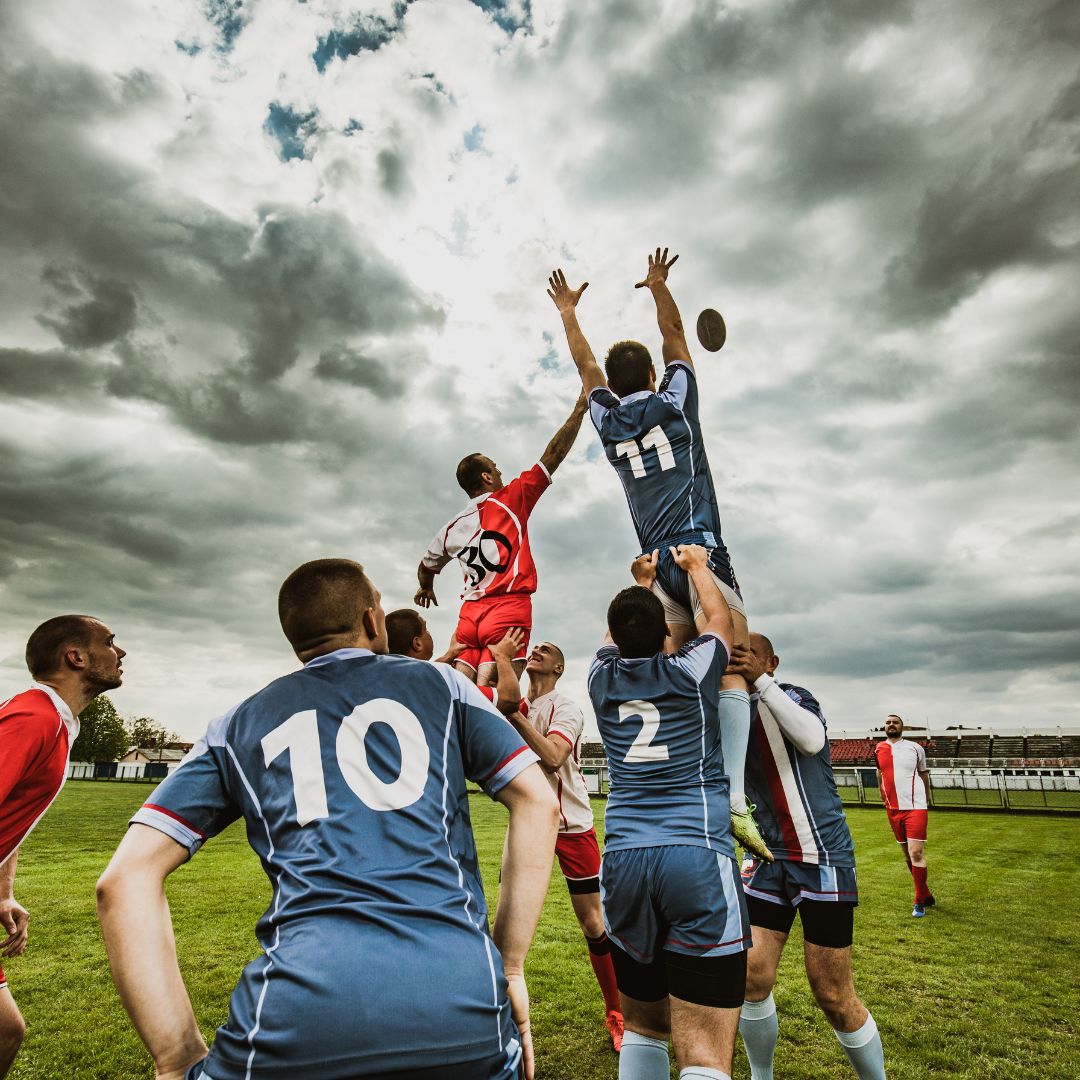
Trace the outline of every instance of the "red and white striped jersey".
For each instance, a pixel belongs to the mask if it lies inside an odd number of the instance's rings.
[[[35,682],[32,687],[0,705],[0,864],[4,863],[20,845],[58,795],[65,781],[70,748],[78,736],[79,724],[64,701],[52,688]]]
[[[571,744],[571,752],[557,772],[547,776],[560,802],[560,833],[582,833],[594,827],[594,818],[587,788],[580,767],[580,747],[584,726],[584,718],[580,709],[567,697],[554,690],[530,702],[523,699],[519,708],[540,735],[547,737],[553,735]]]
[[[927,769],[924,748],[919,744],[902,738],[895,741],[886,739],[878,743],[874,752],[877,767],[881,773],[881,785],[886,808],[893,810],[926,809],[928,804],[925,785],[919,772]]]
[[[537,590],[537,575],[530,548],[527,529],[528,517],[539,498],[551,483],[551,477],[544,465],[538,463],[498,491],[477,496],[437,534],[422,559],[422,566],[437,573],[453,559],[458,559],[465,576],[465,586],[460,598],[467,601],[508,594],[531,594]]]

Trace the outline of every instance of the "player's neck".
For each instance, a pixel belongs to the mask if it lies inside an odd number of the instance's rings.
[[[529,672],[529,688],[526,699],[531,702],[553,691],[557,683],[557,679],[554,675],[544,674],[534,674]]]
[[[78,717],[96,695],[86,688],[81,679],[70,679],[59,675],[34,680],[40,684],[49,687],[63,700],[70,710],[73,716]]]

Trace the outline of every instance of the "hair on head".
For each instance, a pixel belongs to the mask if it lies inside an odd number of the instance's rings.
[[[610,603],[607,614],[608,629],[614,642],[623,657],[629,659],[653,656],[662,650],[667,633],[665,614],[663,605],[657,596],[648,589],[641,586],[631,586],[620,591]]]
[[[482,474],[488,471],[486,456],[478,452],[466,456],[459,462],[456,472],[456,479],[459,485],[471,499],[483,490]]]
[[[30,673],[36,680],[50,675],[59,667],[63,654],[71,646],[87,649],[91,643],[92,625],[100,621],[91,616],[76,614],[66,614],[47,619],[34,630],[27,641],[25,652],[25,662]]]
[[[414,639],[424,633],[424,623],[422,618],[413,608],[400,608],[386,614],[386,625],[388,637],[388,653],[398,655],[406,655],[410,652]]]
[[[605,372],[610,389],[619,397],[648,389],[649,379],[653,364],[651,357],[647,348],[639,342],[627,340],[618,342],[610,347],[605,360]]]
[[[309,652],[330,639],[360,631],[364,611],[374,607],[374,590],[360,563],[343,558],[328,558],[308,562],[295,569],[286,579],[279,590],[278,609],[282,630],[297,654]]]
[[[768,656],[772,657],[776,655],[773,644],[767,636],[756,631],[753,631],[750,636],[760,638],[763,643]]]

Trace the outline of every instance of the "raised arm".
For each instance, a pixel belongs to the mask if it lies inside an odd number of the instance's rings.
[[[582,294],[588,286],[588,282],[583,283],[577,290],[570,289],[566,282],[565,273],[560,269],[556,269],[549,278],[548,294],[560,312],[570,351],[582,381],[585,398],[595,389],[606,385],[606,380],[580,327],[576,313],[576,306]]]
[[[729,654],[732,648],[733,626],[730,609],[725,598],[718,588],[708,565],[708,552],[701,545],[679,545],[670,549],[676,564],[686,571],[697,590],[705,625],[697,627],[699,633],[711,632],[719,636],[724,642]]]
[[[130,827],[97,885],[98,912],[113,978],[121,1000],[144,1044],[154,1059],[158,1080],[181,1080],[187,1068],[208,1054],[178,966],[174,935],[163,881],[188,858],[188,850],[167,836],[145,825],[135,824]]]
[[[569,417],[551,439],[539,460],[549,474],[553,473],[567,456],[580,430],[583,418],[587,410],[587,400],[584,389],[579,395]]]
[[[650,254],[647,276],[636,284],[634,288],[647,288],[651,291],[656,307],[658,325],[663,339],[662,355],[665,366],[677,360],[684,362],[693,368],[680,313],[666,283],[669,270],[679,258],[678,254],[668,259],[668,248],[657,248],[654,256]]]

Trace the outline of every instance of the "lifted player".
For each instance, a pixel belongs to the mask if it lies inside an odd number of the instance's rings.
[[[520,678],[532,619],[531,596],[537,588],[537,575],[530,549],[527,529],[529,514],[551,482],[552,474],[567,456],[579,431],[587,404],[581,394],[569,418],[551,440],[537,464],[506,485],[493,459],[479,453],[470,454],[457,465],[456,481],[470,498],[470,504],[436,535],[418,567],[419,588],[413,602],[424,608],[437,603],[434,588],[435,577],[453,558],[459,560],[466,579],[455,639],[463,648],[454,665],[481,686],[494,681],[494,664],[489,647],[513,627],[525,628],[526,636],[514,668]]]
[[[34,681],[31,688],[0,704],[0,929],[8,935],[0,943],[0,957],[21,956],[27,944],[28,913],[13,897],[19,846],[55,799],[64,784],[71,746],[79,735],[79,715],[97,695],[121,685],[124,650],[116,646],[113,633],[97,619],[82,615],[63,615],[47,620],[34,630],[27,642],[25,660]],[[0,1078],[7,1074],[22,1042],[25,1026],[0,967]]]
[[[667,1080],[670,1072],[667,1039],[672,1035],[682,1080],[730,1077],[735,1036],[744,993],[750,931],[732,838],[717,702],[738,691],[720,691],[720,680],[730,655],[731,615],[709,569],[707,552],[701,546],[681,546],[672,554],[676,563],[696,584],[703,610],[703,633],[671,656],[663,652],[667,631],[662,603],[650,590],[635,586],[619,592],[608,608],[609,642],[598,652],[589,672],[589,691],[607,756],[611,784],[605,818],[605,848],[601,881],[603,906],[626,1026],[620,1063],[620,1080]]]
[[[779,662],[769,638],[752,632],[748,646],[735,649],[729,670],[739,671],[756,690],[746,777],[747,789],[756,802],[763,833],[776,858],[772,864],[759,863],[744,883],[754,943],[748,958],[746,1000],[743,1005],[740,1026],[754,1080],[772,1080],[778,1024],[772,992],[780,959],[797,912],[803,928],[805,967],[812,992],[826,1016],[860,1080],[885,1080],[883,1052],[875,1021],[855,993],[851,959],[854,908],[858,902],[853,843],[833,777],[824,717],[816,700],[806,689],[772,679]]]
[[[709,551],[709,568],[731,611],[736,645],[746,643],[747,625],[743,602],[720,531],[719,513],[700,428],[696,376],[677,307],[665,281],[675,260],[659,249],[649,259],[647,277],[636,285],[651,290],[663,339],[664,378],[657,388],[654,365],[646,346],[632,340],[613,344],[605,360],[606,380],[578,323],[575,308],[588,283],[570,290],[560,269],[549,278],[549,294],[561,314],[570,350],[589,400],[590,412],[609,461],[621,479],[642,552],[659,551],[650,586],[663,603],[674,651],[678,649],[705,624],[697,588],[669,553],[678,544],[698,544]],[[737,841],[760,857],[770,859],[744,795],[743,775],[750,720],[747,686],[738,675],[725,675],[720,688],[744,692],[742,696],[726,699],[720,718],[725,760],[731,783],[732,828]]]

